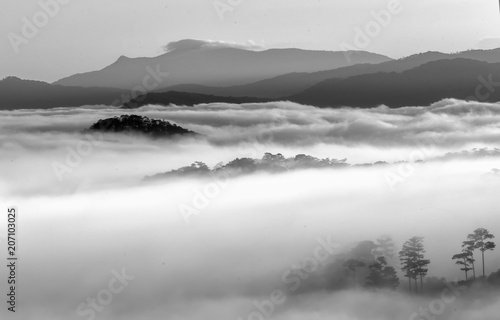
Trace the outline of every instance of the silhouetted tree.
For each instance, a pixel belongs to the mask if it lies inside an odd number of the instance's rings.
[[[368,267],[370,271],[369,275],[366,277],[366,281],[365,286],[368,287],[373,287],[378,288],[382,286],[383,280],[382,275],[382,271],[383,267],[387,264],[385,258],[383,257],[379,257],[376,262],[375,262],[368,266]]]
[[[497,271],[491,274],[490,275],[488,278],[489,283],[496,286],[500,286],[500,270]]]
[[[418,293],[417,282],[417,278],[420,277],[421,289],[423,291],[423,277],[427,274],[428,270],[427,265],[430,264],[430,260],[424,258],[424,254],[425,252],[423,244],[423,237],[413,237],[404,243],[403,247],[399,254],[402,265],[402,271],[405,272],[406,276],[410,278],[414,279],[415,287],[415,292]],[[411,291],[411,281],[410,283],[410,293]]]
[[[409,291],[411,295],[412,290],[411,287],[412,287],[411,282],[412,279],[416,279],[416,275],[414,271],[416,267],[415,259],[414,258],[414,254],[411,249],[408,243],[404,243],[402,249],[399,253],[400,261],[401,265],[401,269],[404,273],[404,276],[408,278]],[[415,293],[417,290],[417,288],[415,288]]]
[[[377,258],[377,260],[369,266],[370,272],[366,279],[365,287],[379,288],[383,288],[396,289],[399,285],[399,280],[396,271],[393,267],[387,266],[386,258],[381,256]]]
[[[384,287],[395,290],[399,287],[400,282],[395,268],[391,266],[386,266],[382,271],[382,276],[384,279]]]
[[[462,253],[453,255],[452,260],[458,260],[454,263],[462,267],[459,269],[465,272],[465,279],[468,280],[468,271],[472,270],[471,265],[471,261],[469,253],[464,250]]]
[[[473,279],[477,278],[476,277],[475,270],[475,261],[474,256],[475,244],[473,240],[462,241],[464,242],[462,244],[463,252],[467,254],[468,258],[470,261],[472,267],[473,275]]]
[[[245,172],[249,172],[254,171],[257,167],[256,161],[254,159],[248,158],[236,158],[225,165],[224,169],[226,169],[241,170]]]
[[[365,286],[368,287],[373,287],[378,288],[382,287],[383,280],[382,276],[382,272],[383,268],[387,263],[384,257],[379,257],[376,262],[373,263],[368,267],[370,271],[369,275],[366,277],[366,281]]]
[[[485,281],[485,269],[484,256],[484,252],[489,250],[493,250],[496,246],[494,242],[487,240],[495,238],[487,229],[481,228],[477,228],[473,233],[468,235],[468,239],[474,241],[474,248],[480,250],[482,255],[482,265],[483,277],[483,281]]]
[[[131,133],[136,132],[150,135],[154,137],[167,137],[176,135],[195,134],[194,132],[183,128],[173,123],[159,119],[151,119],[147,117],[136,115],[122,115],[119,117],[110,118],[106,119],[102,119],[93,124],[89,129],[90,131],[113,132],[117,133],[121,132],[126,133]]]
[[[391,260],[395,257],[396,247],[391,237],[386,235],[379,237],[376,241],[376,245],[379,247],[373,252],[378,256],[382,256],[386,258],[387,260]]]
[[[272,153],[266,152],[263,157],[262,160],[268,162],[276,162],[281,163],[285,161],[286,160],[284,156],[280,153],[273,155]]]
[[[350,254],[353,259],[356,259],[362,261],[366,264],[370,263],[375,260],[375,258],[374,253],[377,248],[377,246],[373,241],[369,240],[364,240],[366,241],[360,241],[356,246],[351,249]]]

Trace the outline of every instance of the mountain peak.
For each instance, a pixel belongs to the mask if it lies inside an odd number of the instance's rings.
[[[12,76],[8,76],[6,77],[1,80],[0,81],[5,83],[6,82],[18,82],[25,81],[25,80],[18,78],[20,77]]]
[[[33,85],[40,85],[45,86],[49,84],[43,81],[34,80],[22,79],[18,77],[14,76],[8,76],[3,79],[0,80],[0,83],[4,85],[16,86]]]
[[[169,72],[168,80],[158,84],[156,90],[163,89],[169,86],[185,84],[192,84],[219,87],[248,84],[294,72],[313,72],[333,69],[349,66],[352,62],[361,63],[378,63],[393,60],[387,57],[368,53],[356,55],[354,61],[349,61],[341,51],[315,51],[299,49],[286,49],[258,50],[257,46],[251,42],[240,44],[217,41],[210,41],[186,39],[170,43],[164,47],[165,53],[159,56],[145,59],[121,57],[110,68],[106,67],[97,71],[78,74],[58,80],[54,84],[69,86],[92,87],[109,87],[129,90],[135,87],[144,80],[144,72],[130,72],[131,69],[144,70],[146,65],[156,68],[156,66],[164,72]]]
[[[116,60],[115,64],[116,63],[118,63],[127,62],[131,60],[132,59],[126,56],[122,55]]]

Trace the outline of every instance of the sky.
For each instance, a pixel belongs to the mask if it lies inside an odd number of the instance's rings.
[[[20,77],[51,82],[73,74],[100,69],[114,62],[121,55],[132,57],[155,56],[162,54],[164,46],[173,41],[184,39],[212,40],[270,48],[292,47],[315,50],[340,50],[347,45],[357,48],[354,41],[359,29],[366,30],[377,21],[373,14],[396,7],[379,29],[373,29],[361,49],[397,58],[425,51],[455,52],[475,48],[487,48],[500,47],[500,15],[497,0],[445,0],[423,1],[400,0],[398,6],[392,7],[394,0],[231,0],[88,0],[84,1],[68,0],[28,0],[3,2],[0,12],[0,35],[0,78],[12,75]]]

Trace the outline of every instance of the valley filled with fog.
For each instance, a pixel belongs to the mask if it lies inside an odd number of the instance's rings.
[[[464,274],[450,257],[461,251],[461,242],[474,230],[482,227],[500,236],[500,170],[500,108],[500,104],[447,99],[422,107],[355,109],[351,108],[323,109],[287,102],[251,104],[205,104],[194,107],[149,105],[132,111],[106,106],[0,111],[0,202],[19,207],[20,302],[26,319],[85,319],[92,315],[77,308],[107,287],[114,271],[125,270],[131,278],[120,292],[114,294],[111,303],[95,313],[97,319],[163,319],[212,319],[330,319],[349,320],[382,319],[421,319],[411,316],[440,297],[440,293],[409,296],[397,256],[388,263],[397,269],[401,285],[395,292],[366,290],[356,277],[351,285],[336,285],[332,279],[350,277],[350,272],[334,267],[337,255],[349,252],[361,242],[389,235],[398,249],[412,236],[423,237],[429,265],[427,278],[440,283],[464,280]],[[179,175],[148,181],[144,178],[201,162],[211,169],[239,158],[262,159],[266,153],[291,158],[301,155],[346,164],[341,166],[323,167],[304,165],[294,170],[234,172],[224,175]],[[200,135],[163,139],[137,135],[91,132],[85,131],[96,121],[126,114],[134,114],[175,123]],[[500,296],[495,288],[482,289],[472,286],[446,302],[437,319],[496,319],[500,305]],[[313,266],[304,277],[293,276],[319,249],[329,257]],[[500,249],[486,252],[486,275],[500,270]],[[335,243],[335,250],[325,249],[325,243]],[[281,303],[266,304],[274,298]],[[264,305],[268,313],[258,310]]]

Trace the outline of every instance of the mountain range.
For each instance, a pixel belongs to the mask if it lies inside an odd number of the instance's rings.
[[[24,80],[14,77],[8,77],[0,81],[0,109],[11,109],[22,108],[26,109],[47,108],[75,106],[106,104],[104,105],[119,104],[121,95],[127,93],[125,90],[110,88],[89,87],[89,88],[53,85],[42,81]]]
[[[198,85],[179,85],[170,87],[161,91],[179,91],[224,96],[249,96],[265,98],[277,98],[292,95],[301,91],[305,90],[322,81],[334,78],[345,78],[365,74],[396,72],[400,73],[433,61],[457,59],[458,58],[468,59],[492,63],[500,63],[500,49],[494,50],[477,50],[451,54],[447,54],[436,52],[430,52],[414,55],[398,60],[391,60],[380,63],[358,63],[356,65],[315,72],[297,72],[285,74],[246,85],[241,85],[225,87],[213,87]]]
[[[122,56],[114,63],[101,70],[75,75],[56,81],[55,84],[67,86],[96,87],[111,87],[130,90],[143,83],[144,78],[151,74],[151,69],[160,71],[156,73],[169,73],[164,79],[157,80],[158,89],[181,84],[194,84],[220,87],[247,84],[293,72],[312,72],[333,69],[361,63],[379,63],[391,60],[390,58],[380,55],[361,51],[357,52],[349,52],[351,58],[346,60],[346,54],[342,52],[314,51],[295,49],[273,49],[262,51],[255,51],[235,48],[219,47],[198,47],[173,50],[157,57],[147,58],[129,58]]]
[[[300,93],[286,98],[286,100],[322,107],[352,106],[361,107],[372,107],[383,104],[392,107],[415,106],[424,106],[446,98],[453,98],[467,100],[477,100],[487,102],[493,102],[500,101],[500,90],[496,90],[495,86],[500,87],[500,63],[491,64],[484,62],[466,59],[454,59],[452,60],[442,60],[430,62],[416,68],[399,73],[395,72],[368,74],[350,77],[345,79],[335,78],[323,81]]]
[[[50,84],[45,82],[26,80],[10,77],[0,81],[0,109],[65,107],[99,104],[121,106],[128,108],[150,104],[175,104],[192,105],[217,102],[237,103],[285,100],[322,107],[336,107],[340,106],[369,107],[384,104],[393,107],[412,105],[425,105],[444,98],[475,99],[494,102],[500,100],[499,94],[494,88],[500,77],[500,49],[488,50],[473,50],[451,54],[432,52],[423,53],[396,60],[380,55],[367,52],[341,52],[311,51],[295,49],[277,49],[258,51],[235,48],[190,47],[173,50],[154,58],[132,58],[121,57],[114,63],[101,70],[70,76]],[[348,53],[351,60],[345,59]]]

